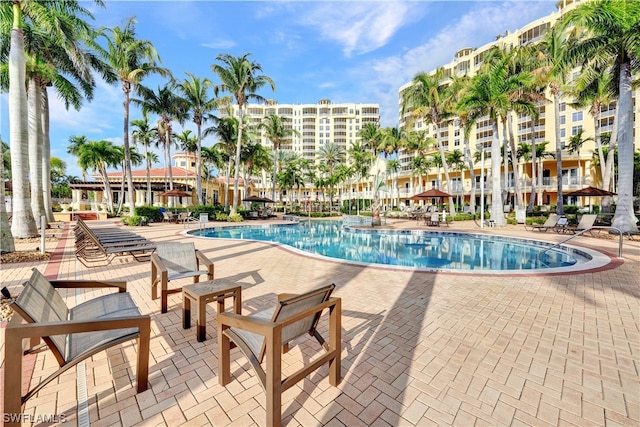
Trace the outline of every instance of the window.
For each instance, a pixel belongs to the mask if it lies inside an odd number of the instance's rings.
[[[572,136],[574,136],[578,134],[582,129],[582,126],[580,125],[576,126],[573,126],[572,129]]]
[[[573,122],[582,121],[583,119],[583,112],[581,111],[577,112],[572,113],[572,120]]]
[[[572,168],[568,169],[563,169],[562,172],[562,183],[565,185],[578,185],[579,183],[579,178],[578,169],[576,168]]]
[[[560,123],[561,125],[566,124],[566,115],[561,115],[560,118]]]
[[[459,139],[455,139],[454,142],[454,146],[458,146],[460,145],[460,141]]]
[[[460,135],[460,131],[459,129],[455,129],[454,134],[454,136],[458,136]]]
[[[561,128],[560,130],[560,134],[561,138],[565,138],[566,136],[566,130],[565,128]]]
[[[562,112],[566,111],[566,103],[560,103],[559,107],[559,111]]]

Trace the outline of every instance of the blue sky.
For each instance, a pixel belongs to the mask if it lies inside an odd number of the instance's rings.
[[[137,18],[138,36],[153,42],[165,66],[180,80],[185,77],[185,71],[217,81],[210,68],[219,53],[238,55],[251,53],[254,60],[262,65],[264,73],[274,80],[277,91],[265,90],[260,94],[281,103],[314,103],[323,98],[335,102],[378,103],[381,107],[381,126],[397,126],[398,89],[420,71],[428,71],[451,61],[456,51],[464,47],[478,47],[490,42],[507,30],[513,31],[555,11],[555,0],[523,1],[273,1],[107,1],[105,9],[98,9],[91,3],[85,4],[94,11],[96,26],[123,26],[131,15]],[[68,110],[51,94],[51,136],[52,154],[67,161],[67,174],[79,176],[80,172],[73,157],[66,153],[69,135],[85,135],[91,140],[107,139],[121,145],[123,124],[122,93],[119,86],[110,86],[100,82],[93,101],[85,104],[80,111]],[[1,136],[7,142],[9,133],[6,93],[0,99]],[[155,89],[164,81],[154,77],[142,83]],[[133,107],[130,118],[139,118],[140,114]],[[203,141],[208,147],[214,143],[212,139]],[[193,125],[187,124],[185,128],[194,129]]]

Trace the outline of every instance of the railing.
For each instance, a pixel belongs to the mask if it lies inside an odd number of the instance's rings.
[[[559,246],[568,241],[585,233],[594,229],[610,229],[618,231],[619,237],[618,258],[622,258],[623,238],[623,233],[619,228],[610,226],[594,226],[578,231],[573,235],[547,248],[538,254],[538,259],[545,253],[550,250]],[[628,234],[630,237],[630,233],[625,233]]]

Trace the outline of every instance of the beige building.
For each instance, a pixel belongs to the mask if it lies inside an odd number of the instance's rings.
[[[592,161],[595,150],[593,139],[595,133],[594,118],[587,109],[571,108],[572,98],[564,97],[560,106],[560,121],[556,124],[553,103],[549,102],[539,106],[539,119],[535,124],[529,115],[513,115],[517,138],[516,146],[521,142],[531,144],[533,131],[537,144],[547,142],[545,153],[556,153],[555,128],[560,127],[562,158],[563,194],[590,185],[601,186],[601,179],[599,170]],[[566,0],[558,3],[559,10],[546,17],[537,20],[514,32],[507,32],[497,40],[477,48],[471,47],[462,49],[455,53],[453,61],[442,65],[447,79],[457,76],[474,76],[482,65],[484,56],[493,46],[506,47],[522,46],[540,41],[545,33],[562,15],[576,6],[582,0]],[[407,130],[424,130],[427,136],[435,138],[450,152],[457,150],[464,153],[463,131],[457,119],[439,127],[434,135],[433,126],[421,120],[413,121],[410,128],[407,121],[408,115],[402,115],[402,92],[412,85],[410,81],[399,89],[400,109],[399,118],[400,126]],[[404,150],[399,156],[401,167],[399,182],[401,204],[411,204],[407,198],[419,191],[439,184],[438,171],[434,167],[427,176],[421,177],[421,182],[412,176],[412,161],[415,153]],[[555,204],[557,193],[557,170],[555,157],[548,155],[541,159],[540,180],[537,186],[537,204]],[[468,203],[480,204],[480,182],[482,165],[478,161],[475,165],[476,201],[470,201],[471,177],[469,171],[450,171],[452,187],[448,189],[443,177],[440,189],[461,197]],[[472,157],[481,146],[488,150],[491,145],[492,133],[491,121],[486,117],[480,119],[470,133],[469,142]],[[595,119],[601,133],[613,132],[616,104],[604,107]],[[531,161],[520,160],[518,167],[520,178],[520,186],[528,203],[531,187]],[[592,138],[578,151],[571,152],[568,148],[570,138],[582,129],[584,138]],[[634,136],[636,143],[639,135],[640,111],[638,104],[640,89],[636,89],[634,96]],[[486,170],[485,186],[486,203],[490,203],[491,173],[500,173],[503,177],[503,171]],[[510,194],[507,203],[514,207],[514,191],[513,172],[508,172],[507,188]],[[570,197],[565,203],[579,205],[586,201]],[[574,78],[579,74],[577,69],[569,78]],[[486,159],[485,168],[490,168],[490,160]],[[438,152],[436,146],[431,153]],[[547,93],[547,99],[553,98]]]
[[[251,104],[247,106],[246,115],[250,117],[253,124],[259,124],[266,116],[275,114],[288,119],[286,126],[297,131],[299,134],[283,141],[280,149],[284,151],[291,151],[299,154],[303,158],[316,163],[316,155],[325,145],[331,142],[337,144],[347,152],[354,143],[362,141],[358,134],[361,128],[369,123],[378,125],[380,120],[380,109],[378,104],[340,103],[335,104],[326,98],[315,104],[279,104],[271,99],[264,104]],[[271,196],[271,174],[265,172],[259,177],[252,177],[252,184],[261,195]],[[265,148],[273,149],[273,145],[262,130],[257,139]],[[304,189],[299,196],[303,198],[315,198],[320,196],[318,191],[314,192],[310,189]],[[288,200],[288,196],[284,195],[282,200]],[[275,194],[278,199],[281,195]]]

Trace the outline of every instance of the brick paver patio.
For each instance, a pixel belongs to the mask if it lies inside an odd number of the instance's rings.
[[[215,276],[234,279],[243,285],[243,312],[247,314],[272,305],[278,292],[302,292],[331,282],[337,285],[335,294],[343,300],[343,380],[338,388],[329,386],[326,367],[297,384],[283,396],[283,423],[290,426],[339,425],[416,425],[628,425],[640,425],[640,262],[640,242],[624,241],[624,263],[603,271],[556,275],[488,276],[403,271],[345,264],[304,256],[270,244],[243,241],[191,239],[215,264]],[[60,261],[0,265],[1,282],[15,294],[33,266],[58,278],[127,280],[129,290],[142,311],[152,316],[150,390],[136,395],[134,387],[136,345],[127,343],[98,354],[53,382],[26,404],[25,412],[33,416],[64,413],[68,425],[236,425],[264,425],[264,393],[244,357],[236,350],[232,351],[232,381],[226,388],[217,384],[215,304],[208,305],[207,341],[197,343],[194,330],[182,330],[181,294],[169,297],[169,313],[160,314],[159,302],[150,300],[150,265],[121,257],[107,267],[86,268],[73,257],[73,238],[60,244]],[[157,242],[184,240],[182,225],[154,224],[133,230]],[[549,233],[527,232],[520,225],[500,230],[483,229],[487,232],[558,241],[564,237]],[[300,341],[283,358],[288,364],[314,356],[314,340]],[[602,250],[615,257],[618,241],[580,236],[573,243]],[[34,381],[49,373],[57,363],[48,352],[38,354],[33,375]],[[472,224],[454,224],[449,230],[481,231]],[[417,227],[413,221],[397,221],[391,227]],[[85,376],[86,392],[76,386]],[[77,296],[67,295],[72,306]]]

